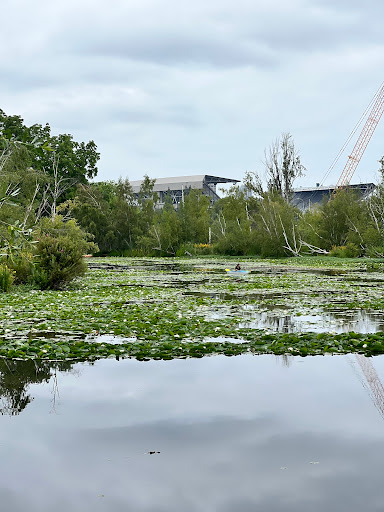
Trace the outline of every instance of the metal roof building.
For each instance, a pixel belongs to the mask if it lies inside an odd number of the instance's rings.
[[[207,175],[195,175],[191,176],[184,176],[164,178],[157,178],[154,185],[154,191],[158,193],[159,197],[159,206],[161,207],[164,203],[166,195],[170,193],[173,204],[177,205],[183,201],[184,195],[188,193],[191,189],[201,190],[204,194],[210,198],[212,203],[221,198],[216,191],[217,184],[224,183],[238,183],[240,180]],[[139,180],[135,181],[131,181],[130,183],[135,194],[138,194],[143,180]]]
[[[328,200],[331,196],[336,186],[321,186],[319,185],[315,187],[308,187],[298,188],[293,191],[292,204],[296,205],[303,211],[308,209],[315,204],[321,203],[325,196]],[[354,184],[344,187],[358,191],[360,198],[364,199],[366,197],[375,189],[376,185],[373,183],[363,183],[359,184]]]

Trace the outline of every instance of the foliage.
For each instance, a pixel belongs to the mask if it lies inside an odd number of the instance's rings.
[[[305,212],[299,222],[299,231],[303,240],[310,244],[326,251],[330,251],[334,247],[346,246],[348,244],[353,244],[358,247],[358,254],[363,254],[367,243],[366,236],[370,228],[370,224],[367,214],[366,205],[359,198],[356,192],[350,189],[341,189],[329,201],[327,197],[320,205],[313,209]]]
[[[133,192],[129,181],[120,179],[117,183],[111,182],[101,182],[88,185],[79,185],[75,199],[65,204],[71,214],[85,231],[93,235],[95,243],[99,246],[101,253],[109,253],[116,250],[118,254],[134,248],[139,234],[139,212]]]
[[[209,216],[210,199],[199,190],[193,189],[184,192],[184,202],[181,203],[179,213],[181,225],[182,239],[183,242],[198,243],[207,243],[209,240],[210,214]]]
[[[208,255],[213,254],[213,248],[214,248],[212,244],[205,244],[199,243],[201,244],[194,244],[194,248],[196,256],[197,255]]]
[[[154,185],[156,180],[152,179],[145,175],[140,187],[137,199],[138,204],[140,212],[138,217],[140,234],[142,235],[147,233],[153,225],[155,216],[155,207],[158,201],[158,196],[156,192],[154,192]]]
[[[329,255],[333,257],[346,258],[354,258],[359,256],[360,255],[360,251],[358,246],[357,245],[352,243],[349,243],[345,246],[333,246],[330,252],[329,251]]]
[[[82,255],[92,251],[97,251],[97,246],[88,240],[89,236],[87,233],[83,232],[74,220],[64,222],[61,216],[57,216],[53,221],[48,218],[44,218],[40,223],[36,232],[38,239],[34,252],[36,259],[33,269],[33,281],[42,289],[57,289],[77,277],[84,274],[87,267]]]
[[[157,212],[154,218],[153,223],[146,235],[142,236],[139,240],[139,245],[146,250],[146,253],[157,255],[175,255],[180,242],[181,223],[172,203],[170,196],[166,197],[164,206],[161,212]]]
[[[303,176],[306,169],[301,163],[301,159],[293,141],[292,135],[288,133],[283,133],[280,138],[276,139],[265,153],[265,166],[267,181],[267,192],[263,188],[262,180],[258,174],[253,172],[247,172],[245,181],[247,188],[255,193],[259,196],[263,197],[266,192],[277,194],[282,197],[285,201],[289,202],[291,198],[293,190],[293,183],[299,177]]]
[[[257,225],[255,229],[259,247],[262,257],[280,257],[289,254],[289,247],[294,247],[296,234],[295,229],[298,222],[299,212],[296,208],[282,199],[279,194],[268,193],[260,202],[260,208],[257,214]]]
[[[1,256],[6,264],[14,273],[14,278],[16,284],[29,282],[33,264],[33,256],[32,252],[33,248],[32,233],[32,229],[24,229],[17,220],[13,225],[8,225],[7,233],[2,238]]]
[[[93,140],[86,143],[74,141],[72,134],[51,135],[51,129],[48,123],[44,126],[37,124],[26,126],[21,116],[8,116],[0,108],[0,138],[3,144],[7,141],[17,146],[17,151],[13,151],[7,160],[5,170],[14,174],[22,174],[24,179],[30,180],[35,174],[38,182],[44,181],[45,187],[40,187],[39,200],[47,201],[49,195],[54,195],[53,202],[61,202],[70,197],[77,183],[87,183],[88,179],[95,177],[97,173],[97,163],[100,156]],[[22,187],[23,190],[33,192],[35,187]]]
[[[0,291],[4,292],[8,292],[10,290],[14,280],[14,271],[11,270],[5,263],[1,263],[0,266]]]
[[[255,254],[260,252],[260,248],[256,245],[255,226],[255,212],[249,202],[241,191],[236,187],[232,187],[229,191],[227,196],[216,203],[213,208],[212,237],[215,243],[214,250],[219,254],[234,255]]]

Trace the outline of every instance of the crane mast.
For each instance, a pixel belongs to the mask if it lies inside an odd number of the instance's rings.
[[[376,95],[376,99],[358,139],[353,149],[341,174],[334,190],[335,191],[348,185],[360,161],[367,146],[384,111],[384,84],[383,84]]]

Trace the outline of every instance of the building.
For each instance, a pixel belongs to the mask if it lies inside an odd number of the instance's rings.
[[[159,199],[158,207],[162,207],[164,203],[166,195],[170,194],[173,204],[176,206],[182,202],[185,195],[192,189],[201,190],[203,194],[210,198],[212,204],[220,198],[216,190],[217,185],[223,183],[237,183],[241,180],[213,176],[209,175],[196,175],[192,176],[184,176],[164,178],[157,178],[154,185],[154,191],[158,193]],[[143,180],[139,180],[135,181],[131,181],[130,183],[135,194],[138,194]]]
[[[304,211],[310,208],[314,205],[322,202],[324,198],[329,199],[335,189],[335,186],[321,186],[317,183],[316,187],[308,187],[298,188],[293,191],[292,203],[303,211]],[[372,193],[376,186],[374,183],[365,183],[361,184],[348,185],[346,188],[357,190],[361,198],[363,199]]]

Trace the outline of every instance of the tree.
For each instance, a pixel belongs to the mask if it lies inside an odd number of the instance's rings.
[[[137,201],[131,185],[128,179],[124,180],[120,178],[117,183],[115,193],[111,199],[111,216],[112,224],[116,237],[117,246],[114,248],[121,251],[133,248],[136,244],[137,239],[142,232],[142,229],[148,229],[147,224],[152,226],[153,216],[153,206],[151,199],[149,203],[144,203],[143,208],[141,212],[137,205]],[[148,212],[146,209],[148,206]]]
[[[153,225],[150,227],[149,232],[140,239],[138,244],[151,253],[156,250],[158,255],[175,255],[180,242],[181,228],[180,220],[174,208],[171,197],[168,193],[165,198],[163,209],[160,211],[156,212]]]
[[[266,257],[277,257],[292,254],[292,248],[296,246],[296,228],[300,214],[299,210],[286,201],[277,193],[270,192],[260,199],[259,205],[259,209],[255,217],[256,222],[254,227],[256,239],[260,248],[261,256]]]
[[[79,185],[74,200],[68,201],[65,205],[84,230],[92,234],[101,252],[124,251],[134,247],[138,236],[141,234],[140,224],[140,211],[131,186],[128,180],[119,179],[117,183],[112,181],[93,183],[89,185]]]
[[[88,185],[78,185],[76,195],[74,199],[66,202],[63,206],[69,210],[69,214],[74,217],[82,228],[94,236],[94,240],[102,253],[109,252],[115,248],[117,235],[113,223],[112,202],[112,198],[116,193],[116,184],[109,182],[101,182]]]
[[[298,229],[303,246],[309,248],[311,252],[328,253],[334,247],[341,247],[352,243],[360,253],[364,253],[366,246],[364,238],[370,223],[368,217],[367,204],[363,201],[361,201],[356,191],[346,188],[339,190],[331,200],[325,197],[323,201],[317,208],[306,211],[301,217]]]
[[[303,176],[306,169],[302,164],[298,151],[296,150],[292,136],[288,133],[283,133],[280,138],[276,139],[265,152],[265,167],[267,183],[267,192],[278,193],[285,201],[290,202],[293,190],[293,183],[299,177]],[[263,188],[262,180],[258,174],[254,172],[247,172],[245,182],[247,189],[254,191],[258,196],[262,196],[266,193]]]
[[[254,233],[252,229],[253,220],[249,210],[249,203],[244,194],[236,185],[228,191],[227,196],[216,202],[213,207],[212,232],[212,238],[215,243],[215,248],[219,253],[233,255],[253,254],[258,251],[255,245]]]
[[[207,243],[209,238],[210,216],[209,210],[210,204],[210,199],[199,190],[191,189],[184,197],[184,202],[180,203],[179,213],[182,227],[183,241],[189,243]]]
[[[25,163],[27,168],[46,173],[51,181],[44,198],[52,197],[51,202],[57,203],[62,202],[70,197],[70,190],[74,191],[77,183],[86,183],[97,175],[97,163],[100,157],[95,142],[91,140],[87,143],[74,141],[72,134],[51,135],[51,129],[48,123],[44,126],[37,124],[27,127],[20,116],[8,116],[0,108],[0,135],[6,140],[22,144],[25,150]]]
[[[384,155],[379,161],[379,162],[381,166],[379,170],[380,174],[381,174],[382,180],[383,182],[384,176]]]
[[[72,184],[79,183],[87,183],[89,179],[95,178],[97,171],[97,163],[100,157],[95,142],[91,140],[87,143],[82,142],[80,143],[73,140],[73,136],[69,134],[59,134],[61,135],[49,137],[49,145],[52,151],[41,154],[33,151],[32,165],[36,168],[45,170],[50,176],[54,177],[54,166],[57,165],[58,175],[63,178],[73,180]]]
[[[375,257],[384,257],[384,158],[383,160],[383,180],[365,202],[366,208],[366,213],[368,218],[366,224],[362,227],[363,236],[367,249],[367,255]]]
[[[145,236],[153,225],[155,212],[155,207],[158,201],[158,194],[154,191],[155,179],[150,179],[146,174],[141,184],[137,200],[140,209],[139,226],[141,232],[140,235]]]

